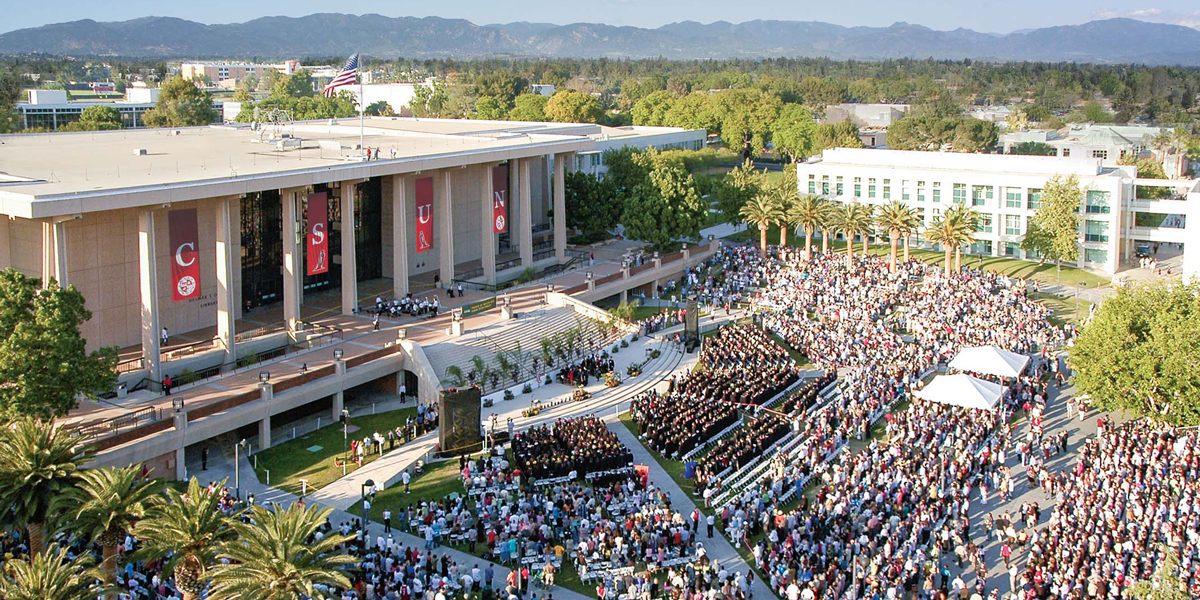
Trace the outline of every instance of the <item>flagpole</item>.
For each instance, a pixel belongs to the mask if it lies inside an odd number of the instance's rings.
[[[360,148],[365,156],[366,150],[364,139],[364,113],[365,97],[363,87],[361,70],[361,58],[357,75],[360,89],[359,103],[360,115]]]

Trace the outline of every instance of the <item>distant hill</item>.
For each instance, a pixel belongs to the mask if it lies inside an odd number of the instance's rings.
[[[847,27],[820,22],[757,20],[740,23],[683,21],[652,29],[589,23],[563,25],[523,22],[479,26],[462,19],[395,17],[324,13],[300,17],[265,17],[242,23],[209,25],[170,17],[148,17],[120,22],[72,21],[0,34],[0,54],[46,53],[79,56],[115,56],[176,58],[329,56],[358,52],[377,57],[478,57],[495,56],[705,59],[709,58],[822,57],[869,60],[902,58],[969,59],[1000,61],[1022,60],[1200,65],[1200,31],[1186,27],[1126,19],[1099,20],[1083,24],[1020,31],[1004,35],[961,29],[942,31],[902,22],[886,27]]]

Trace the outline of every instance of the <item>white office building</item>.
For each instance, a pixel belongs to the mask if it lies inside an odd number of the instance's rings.
[[[1040,205],[1041,191],[1054,175],[1076,175],[1085,193],[1081,215],[1079,266],[1113,275],[1123,262],[1134,260],[1137,243],[1185,243],[1187,207],[1200,206],[1200,186],[1196,180],[1148,180],[1136,178],[1136,167],[1106,167],[1099,158],[996,155],[861,149],[831,149],[797,166],[801,192],[818,194],[835,201],[878,205],[897,200],[920,209],[926,227],[932,224],[951,203],[968,204],[981,214],[982,222],[969,253],[1037,260],[1036,256],[1019,248],[1030,221]],[[1137,200],[1136,187],[1153,182],[1173,190],[1172,199]],[[1159,226],[1150,227],[1136,217],[1138,212],[1167,216]],[[935,245],[916,238],[913,243],[925,248],[938,249]],[[1185,269],[1195,269],[1195,261],[1188,261],[1185,251]]]

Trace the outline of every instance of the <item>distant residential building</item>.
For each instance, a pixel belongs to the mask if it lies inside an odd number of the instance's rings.
[[[386,102],[397,115],[411,115],[411,106],[418,87],[432,87],[432,79],[419,83],[397,83],[375,84],[365,83],[361,86],[354,85],[343,88],[353,94],[357,101],[363,101],[363,106],[369,106],[380,101]],[[366,99],[360,98],[360,87],[362,96]]]
[[[868,128],[880,128],[885,129],[895,122],[903,118],[909,109],[909,105],[903,104],[876,104],[854,103],[842,103],[826,107],[822,122],[834,124],[849,120],[861,129]]]
[[[1141,157],[1155,157],[1161,162],[1168,177],[1178,177],[1186,171],[1186,161],[1163,148],[1157,149],[1155,140],[1160,134],[1172,132],[1172,127],[1140,125],[1090,124],[1075,124],[1060,130],[1033,130],[1001,134],[999,141],[1005,153],[1010,153],[1013,147],[1026,142],[1040,142],[1055,147],[1056,156],[1098,158],[1106,168],[1117,166],[1120,161],[1128,156]]]
[[[56,131],[77,120],[86,108],[97,105],[111,106],[121,114],[122,128],[138,128],[144,126],[142,119],[144,113],[155,106],[159,93],[159,88],[129,87],[123,100],[68,100],[67,92],[63,90],[29,90],[29,101],[15,104],[22,129],[41,128],[51,131]],[[217,112],[219,123],[223,107],[221,101],[214,101],[214,107]]]
[[[836,148],[796,166],[800,192],[818,194],[836,202],[878,205],[897,200],[919,210],[925,227],[930,227],[953,203],[971,206],[982,216],[970,254],[1038,260],[1037,256],[1020,248],[1030,220],[1040,206],[1042,192],[1048,180],[1057,175],[1076,175],[1085,194],[1081,212],[1079,266],[1114,274],[1122,262],[1134,261],[1137,244],[1160,243],[1184,243],[1185,271],[1196,272],[1195,256],[1200,245],[1188,243],[1186,214],[1200,208],[1200,181],[1179,179],[1162,182],[1173,190],[1172,199],[1138,199],[1136,189],[1162,180],[1138,179],[1136,166],[1108,167],[1100,157],[1074,157],[1024,156]],[[1169,215],[1158,227],[1138,226],[1137,213]],[[929,249],[941,249],[920,238],[915,245]],[[1200,239],[1193,231],[1191,240]]]
[[[554,95],[556,91],[555,85],[551,84],[532,84],[530,87],[532,93],[549,97]]]
[[[993,123],[1002,129],[1007,126],[1009,117],[1013,114],[1013,110],[1007,106],[1000,105],[988,106],[974,107],[969,110],[967,114],[973,118]]]
[[[599,126],[600,132],[588,136],[596,142],[594,149],[577,153],[575,157],[575,169],[597,176],[602,176],[607,173],[608,167],[604,164],[603,155],[606,150],[632,147],[641,150],[652,147],[660,151],[676,149],[699,150],[706,146],[707,133],[704,129],[690,130],[668,127],[630,126],[618,127]]]
[[[289,60],[276,64],[197,62],[181,63],[179,70],[179,74],[186,79],[194,80],[206,77],[215,84],[228,80],[238,81],[250,75],[261,77],[265,71],[274,70],[285,75],[290,75],[300,67],[298,61]]]

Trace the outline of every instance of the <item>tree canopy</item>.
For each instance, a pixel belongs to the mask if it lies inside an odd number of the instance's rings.
[[[799,161],[814,153],[815,143],[818,128],[813,116],[812,110],[805,106],[796,104],[784,104],[780,110],[778,116],[771,126],[771,138],[774,146],[779,153],[788,155],[794,162]]]
[[[1104,410],[1129,410],[1177,425],[1200,425],[1200,362],[1200,284],[1161,284],[1122,287],[1102,304],[1091,321],[1084,327],[1069,352],[1069,362],[1075,370],[1074,382],[1080,392],[1086,394]]]
[[[513,107],[509,114],[508,119],[516,121],[547,121],[546,108],[549,98],[541,94],[528,93],[519,95],[515,98]]]
[[[632,239],[648,242],[658,249],[666,249],[677,239],[696,239],[707,218],[707,207],[696,192],[693,178],[681,166],[664,164],[654,165],[654,153],[648,152],[635,157],[635,161],[643,163],[644,168],[648,168],[646,179],[634,187],[632,193],[625,198],[621,222],[625,226],[626,235]]]
[[[168,79],[162,84],[156,104],[143,115],[143,122],[150,127],[179,127],[207,125],[215,120],[216,113],[208,93],[196,87],[194,83],[177,76]]]
[[[1077,259],[1079,250],[1078,235],[1080,220],[1078,210],[1082,202],[1083,194],[1076,175],[1066,177],[1056,176],[1048,180],[1041,196],[1041,206],[1030,220],[1028,229],[1022,241],[1022,248],[1028,251],[1032,251],[1047,259],[1059,264],[1063,261],[1073,261]]]
[[[1057,154],[1057,149],[1053,146],[1044,142],[1032,141],[1028,141],[1015,145],[1010,148],[1010,154],[1021,155],[1034,155],[1053,156]]]
[[[548,100],[544,110],[546,116],[550,121],[557,122],[580,123],[598,123],[604,116],[604,111],[598,99],[588,94],[572,90],[561,90]]]
[[[0,416],[10,419],[20,416],[47,418],[65,415],[76,406],[78,395],[91,395],[111,391],[116,382],[117,348],[104,348],[88,353],[79,326],[93,316],[85,307],[83,295],[72,286],[63,289],[53,280],[46,289],[41,289],[39,281],[10,268],[0,272]]]
[[[105,105],[94,105],[84,109],[81,113],[79,120],[73,122],[61,129],[65,131],[95,131],[120,129],[122,125],[120,112],[114,107]]]
[[[609,231],[616,227],[621,216],[623,204],[616,185],[611,178],[598,178],[586,172],[574,172],[566,175],[565,182],[565,198],[568,228],[579,230],[582,238],[581,243],[589,243],[604,239]]]

